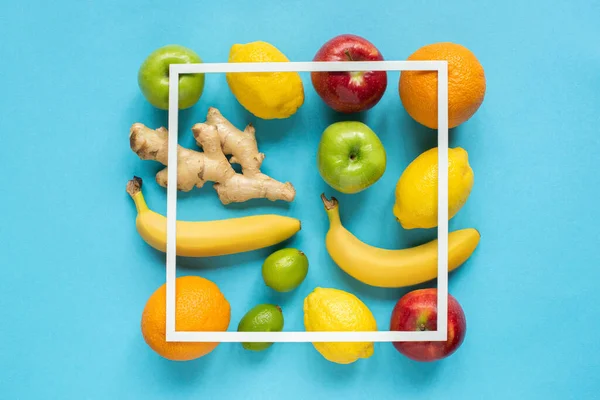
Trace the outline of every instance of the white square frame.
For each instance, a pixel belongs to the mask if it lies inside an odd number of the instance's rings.
[[[176,241],[177,185],[171,184],[167,186],[167,235],[166,258],[166,341],[171,342],[384,342],[407,341],[447,341],[448,274],[448,168],[438,168],[438,264],[437,331],[429,331],[312,332],[294,331],[272,332],[184,332],[175,330]],[[446,61],[377,61],[373,62],[287,62],[265,63],[220,63],[170,64],[170,82],[179,82],[179,75],[194,73],[289,72],[338,72],[361,71],[437,71],[438,77],[438,166],[448,166],[448,67]],[[168,182],[177,182],[178,112],[178,84],[169,84],[168,133]]]

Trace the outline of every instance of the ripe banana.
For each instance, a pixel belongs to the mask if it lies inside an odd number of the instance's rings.
[[[176,252],[177,256],[196,257],[202,257],[217,256],[238,253],[264,248],[278,243],[291,237],[301,229],[301,224],[299,220],[294,218],[275,215],[259,215],[253,216],[202,222],[176,221]],[[127,191],[134,201],[137,209],[136,227],[142,238],[152,247],[161,251],[166,251],[166,217],[149,209],[141,192],[142,180],[135,176],[127,185]]]
[[[323,194],[322,198],[330,223],[330,227],[326,237],[326,247],[331,257],[340,268],[356,279],[371,286],[392,288],[409,286],[425,282],[437,277],[437,239],[416,247],[398,250],[391,250],[373,247],[361,241],[347,230],[343,226],[340,220],[338,202],[335,198],[328,200]],[[478,245],[480,238],[479,232],[472,228],[449,232],[448,241],[448,270],[453,271],[468,259]]]

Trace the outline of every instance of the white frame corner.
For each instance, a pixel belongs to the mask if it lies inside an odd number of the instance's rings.
[[[407,341],[447,341],[448,276],[448,168],[438,168],[438,266],[437,331],[422,331],[307,332],[300,331],[266,332],[188,332],[176,331],[175,326],[176,237],[177,192],[175,183],[167,186],[167,235],[166,258],[166,341],[171,342],[384,342]],[[374,62],[296,62],[274,63],[220,63],[170,64],[170,82],[178,82],[180,74],[201,73],[283,72],[384,71],[438,71],[438,165],[448,165],[448,67],[446,61],[378,61]],[[168,133],[168,182],[177,182],[177,158],[178,136],[178,126],[178,85],[169,85]]]

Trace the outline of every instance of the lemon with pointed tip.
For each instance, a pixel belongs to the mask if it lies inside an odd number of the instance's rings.
[[[396,187],[396,201],[392,211],[404,229],[425,228],[432,228],[437,226],[438,201],[438,148],[433,148],[424,152],[411,162],[401,175]],[[448,219],[454,217],[466,202],[470,194],[474,181],[474,175],[469,163],[467,150],[457,147],[448,150]]]
[[[230,89],[240,104],[252,114],[263,119],[281,119],[290,117],[301,107],[304,101],[304,92],[302,80],[297,72],[279,72],[257,73],[226,73],[226,79]],[[289,60],[281,51],[271,44],[263,41],[256,41],[245,44],[235,44],[231,47],[228,61],[232,63],[271,62],[289,62]]]
[[[306,331],[376,331],[377,327],[375,319],[368,307],[359,299],[355,295],[338,289],[318,287],[304,299],[304,323]],[[313,343],[314,348],[329,361],[340,364],[350,364],[361,358],[370,358],[374,352],[373,342],[331,342],[324,343]]]

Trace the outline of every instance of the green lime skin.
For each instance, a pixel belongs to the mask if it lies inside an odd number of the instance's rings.
[[[262,275],[266,285],[279,292],[288,292],[299,286],[307,276],[309,263],[307,257],[302,251],[292,248],[286,248],[277,251],[268,256],[264,262],[262,268]]]
[[[282,311],[280,307],[272,304],[259,304],[246,313],[238,325],[238,332],[279,332],[283,330],[284,324],[284,319]],[[274,343],[270,342],[255,342],[249,343],[243,342],[242,345],[244,349],[254,351],[262,351],[270,347]]]

